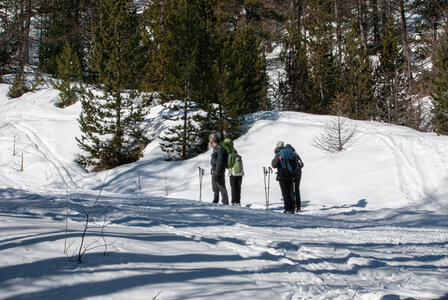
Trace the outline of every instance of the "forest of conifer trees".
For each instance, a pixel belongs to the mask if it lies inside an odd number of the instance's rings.
[[[79,120],[82,136],[77,140],[84,153],[79,163],[101,170],[138,160],[147,143],[141,123],[153,98],[160,99],[170,110],[166,118],[176,122],[162,137],[162,148],[173,159],[186,159],[207,150],[208,134],[215,132],[235,138],[243,133],[246,114],[263,110],[289,110],[320,114],[336,114],[331,108],[334,102],[343,103],[344,109],[336,112],[342,116],[360,120],[373,120],[412,127],[418,130],[432,130],[440,134],[448,134],[448,4],[446,0],[348,0],[129,0],[9,0],[0,2],[0,83],[4,74],[16,74],[9,90],[11,99],[33,90],[25,80],[27,66],[32,66],[36,73],[49,74],[56,79],[54,86],[61,91],[61,108],[81,100],[82,110]],[[283,48],[278,58],[267,60],[267,55],[279,44]],[[267,67],[278,69],[278,81],[268,80]],[[420,100],[429,96],[433,104],[428,108]]]

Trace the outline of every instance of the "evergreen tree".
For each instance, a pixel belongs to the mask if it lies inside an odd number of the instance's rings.
[[[164,33],[160,49],[162,56],[162,72],[163,80],[161,86],[161,92],[166,100],[182,100],[169,106],[171,110],[182,112],[181,116],[174,112],[172,120],[178,122],[167,133],[163,138],[162,149],[168,153],[181,153],[177,155],[170,155],[170,159],[186,159],[198,153],[206,147],[208,141],[206,136],[214,123],[208,114],[211,110],[212,103],[217,97],[215,74],[213,70],[216,59],[217,46],[214,39],[215,9],[215,0],[192,0],[176,1],[165,1],[164,15],[165,13]],[[207,115],[202,118],[195,113],[199,108],[205,111]]]
[[[69,43],[76,54],[80,63],[84,79],[92,79],[92,75],[87,62],[87,55],[92,49],[93,42],[92,37],[92,23],[98,23],[100,0],[53,0],[51,1],[41,1],[40,14],[41,20],[40,29],[41,27],[39,50],[39,68],[46,73],[57,74],[57,59],[61,54],[65,44]]]
[[[164,58],[163,51],[160,51],[164,41],[164,37],[166,29],[165,25],[166,21],[166,0],[153,0],[148,3],[144,11],[143,25],[145,30],[143,30],[143,38],[142,42],[143,46],[143,56],[142,58],[145,64],[142,70],[142,90],[148,92],[161,92],[161,87],[163,78]]]
[[[266,64],[264,55],[260,45],[261,42],[252,26],[248,25],[243,25],[237,29],[229,46],[228,56],[223,58],[225,65],[223,74],[224,86],[224,92],[221,101],[225,110],[224,130],[232,137],[236,137],[241,134],[240,128],[244,121],[243,115],[257,111],[261,108],[267,93],[267,84],[268,80],[266,72]]]
[[[169,105],[170,110],[175,112],[165,117],[177,123],[172,127],[161,138],[162,140],[161,149],[169,154],[169,159],[184,160],[192,156],[197,152],[198,142],[197,134],[193,122],[193,112],[197,109],[197,105],[193,102],[192,95],[192,87],[195,73],[195,56],[198,50],[197,40],[195,36],[197,32],[197,19],[196,0],[190,0],[178,1],[173,0],[165,2],[164,12],[165,14],[164,35],[160,50],[163,56],[162,61],[163,63],[161,92],[166,101],[178,100]]]
[[[331,24],[332,20],[329,11],[329,2],[322,0],[310,0],[309,14],[310,14],[307,26],[309,33],[308,41],[309,61],[309,66],[310,70],[309,74],[310,84],[311,87],[305,103],[305,111],[315,113],[328,113],[328,106],[334,98],[338,91],[339,87],[339,82],[340,72],[337,66],[335,57],[333,53],[334,46],[332,34],[333,30]]]
[[[351,29],[346,36],[343,49],[344,55],[344,60],[342,82],[343,80],[342,91],[342,98],[345,98],[349,103],[350,113],[349,111],[348,117],[359,119],[366,119],[370,113],[373,96],[372,70],[370,60],[365,50],[361,45],[361,36],[358,24],[353,20],[351,24]]]
[[[439,27],[443,24],[443,18],[447,17],[448,1],[446,0],[433,0],[429,1],[423,0],[412,0],[410,4],[411,8],[415,13],[419,15],[416,26],[420,30],[427,31],[429,30],[432,34],[433,43],[437,41],[437,36]]]
[[[26,76],[24,70],[19,68],[18,72],[16,74],[13,84],[9,89],[9,96],[12,98],[16,98],[20,97],[31,90],[30,86],[27,84],[26,80]]]
[[[80,81],[82,76],[81,71],[81,67],[77,56],[68,42],[64,47],[64,48],[61,54],[57,59],[58,71],[58,77],[60,80],[60,82],[53,81],[53,86],[60,91],[59,95],[61,99],[57,104],[57,106],[62,107],[66,107],[73,104],[77,101],[77,95],[80,91],[80,88],[76,86],[72,86],[73,81]]]
[[[74,13],[75,5],[73,0],[53,0],[50,11],[47,18],[44,22],[43,26],[44,28],[42,40],[39,50],[39,65],[40,69],[47,73],[54,74],[58,74],[58,66],[57,59],[61,54],[66,43],[77,46],[73,47],[80,50],[79,40],[74,35],[75,28],[74,19]]]
[[[101,95],[95,94],[91,91],[86,91],[82,100],[82,110],[79,121],[83,135],[77,140],[80,148],[87,153],[80,157],[80,162],[86,166],[92,166],[96,170],[108,169],[138,160],[146,143],[141,125],[143,118],[144,102],[138,100],[138,93],[134,90],[139,83],[134,79],[138,78],[137,73],[141,68],[139,64],[141,40],[140,29],[137,19],[136,10],[133,6],[131,0],[102,0],[99,23],[94,28],[94,47],[90,63],[100,83],[95,87],[101,91]]]
[[[448,60],[448,21],[446,21],[443,35],[440,40],[439,46],[433,58],[432,82],[434,89],[434,91],[432,95],[434,99],[434,109],[433,111],[434,115],[433,122],[437,133],[440,134],[448,135]]]
[[[280,58],[285,71],[285,78],[279,82],[280,95],[283,108],[288,110],[301,111],[305,109],[304,101],[306,97],[306,92],[308,80],[308,70],[305,43],[299,29],[296,21],[292,20],[287,26],[287,34],[283,39],[283,47]]]
[[[380,55],[379,67],[376,74],[377,80],[376,90],[375,92],[377,105],[376,106],[376,117],[380,120],[385,121],[391,124],[398,124],[403,125],[406,121],[406,111],[409,105],[408,101],[409,99],[406,94],[406,83],[404,71],[404,58],[398,46],[399,37],[397,34],[393,18],[390,16],[386,25],[382,40],[382,49]]]

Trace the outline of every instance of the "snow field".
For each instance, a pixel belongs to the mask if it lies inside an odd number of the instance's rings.
[[[0,85],[0,299],[153,299],[241,299],[435,299],[448,297],[448,138],[428,133],[420,133],[408,128],[371,122],[356,122],[357,134],[353,143],[346,151],[335,154],[323,153],[310,145],[314,136],[331,117],[289,112],[262,112],[246,116],[251,127],[247,133],[235,141],[236,148],[243,158],[246,172],[243,182],[242,207],[213,205],[209,172],[210,151],[184,162],[166,162],[156,137],[166,126],[161,117],[162,107],[154,107],[148,117],[149,136],[156,139],[145,149],[143,160],[105,172],[87,173],[74,162],[79,151],[73,137],[81,135],[76,120],[81,109],[79,103],[66,109],[56,108],[57,92],[47,88],[11,101],[7,96],[7,84]],[[269,167],[277,140],[294,145],[305,163],[301,187],[304,210],[300,215],[284,215],[279,188],[273,173],[270,179],[270,207],[266,211],[263,167]],[[91,216],[94,227],[88,233],[86,242],[93,248],[84,255],[82,264],[69,261],[64,253],[66,204],[68,198],[68,235],[69,255],[76,254],[84,221],[81,206],[88,208],[98,196],[104,181],[100,199],[105,203]],[[104,243],[98,237],[107,207],[106,222],[113,222],[104,229],[108,255],[103,257]],[[199,201],[198,166],[206,169],[202,192],[203,202]],[[24,170],[20,171],[21,155],[12,156],[15,135],[18,154],[24,152]],[[143,183],[141,191],[136,184],[139,172]]]

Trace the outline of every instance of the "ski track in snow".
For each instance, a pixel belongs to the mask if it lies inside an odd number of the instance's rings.
[[[71,173],[75,173],[72,171],[63,163],[54,155],[52,153],[43,141],[39,137],[37,133],[30,128],[21,124],[13,124],[9,122],[10,125],[18,132],[24,134],[27,139],[32,143],[32,145],[45,160],[47,162],[56,170],[60,178],[67,187],[68,188],[74,188],[78,187],[76,181],[72,178]]]
[[[442,208],[447,206],[439,202],[437,199],[444,200],[448,199],[448,193],[443,194],[439,192],[432,182],[432,178],[426,174],[427,169],[422,168],[423,159],[425,158],[413,151],[414,148],[424,146],[424,142],[420,138],[410,137],[392,138],[379,133],[378,135],[380,137],[395,156],[395,162],[396,178],[405,198],[412,200],[416,207],[425,204],[433,207]],[[436,150],[427,154],[426,160],[428,157],[435,161],[434,166],[446,164],[439,158],[447,155]],[[448,182],[448,171],[440,175],[446,178],[446,182]]]

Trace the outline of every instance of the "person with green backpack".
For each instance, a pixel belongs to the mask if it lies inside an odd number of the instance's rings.
[[[239,206],[241,206],[241,191],[242,179],[244,175],[243,165],[242,158],[235,149],[234,154],[234,161],[233,165],[229,170],[229,175],[231,190],[231,201],[232,205]]]
[[[244,172],[242,158],[238,153],[234,147],[233,142],[227,137],[222,143],[222,145],[226,150],[228,154],[227,168],[229,173],[229,177],[231,189],[231,204],[235,206],[241,206],[241,191],[242,179]]]

